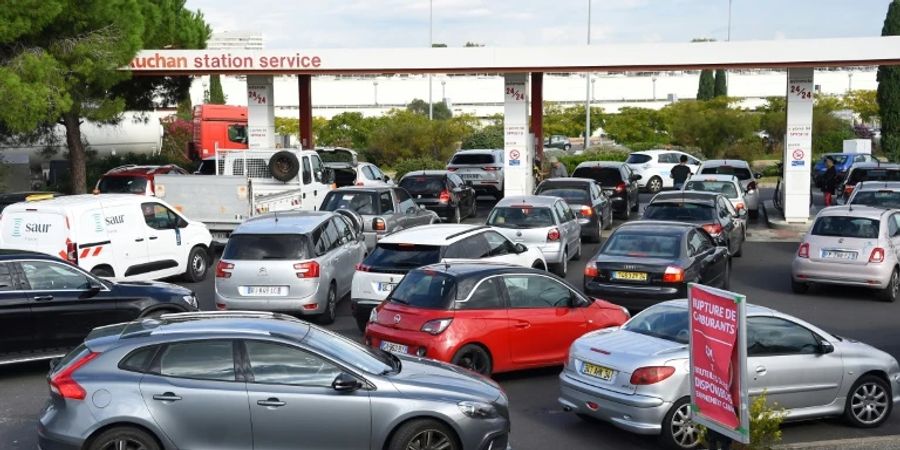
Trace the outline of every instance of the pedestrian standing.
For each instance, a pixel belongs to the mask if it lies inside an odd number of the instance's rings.
[[[691,175],[692,173],[690,169],[687,165],[688,158],[685,154],[680,156],[679,164],[671,169],[670,176],[673,180],[673,182],[675,189],[681,189],[686,181]]]
[[[837,183],[837,175],[835,165],[835,160],[829,155],[825,160],[827,168],[823,176],[821,184],[821,190],[824,196],[825,206],[828,207],[833,205],[833,196]]]
[[[568,177],[567,168],[555,157],[550,157],[551,168],[549,178],[564,178]]]

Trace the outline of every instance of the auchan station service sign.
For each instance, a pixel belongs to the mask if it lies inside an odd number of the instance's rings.
[[[226,51],[205,50],[203,51],[142,51],[129,63],[129,68],[133,71],[157,71],[161,70],[182,71],[233,71],[242,70],[246,71],[319,69],[322,64],[322,58],[316,55],[297,52],[275,52],[271,53],[257,52],[248,53],[246,52],[234,53]]]
[[[746,376],[746,298],[742,295],[692,283],[689,287],[690,315],[690,343],[691,399],[694,421],[738,442],[749,443],[748,390]]]

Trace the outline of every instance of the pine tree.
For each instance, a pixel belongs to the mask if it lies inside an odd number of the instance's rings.
[[[700,75],[698,92],[697,95],[697,100],[709,100],[713,98],[715,94],[715,83],[713,73],[711,70],[702,70]]]
[[[210,75],[209,92],[209,99],[208,103],[212,104],[216,104],[223,105],[226,103],[226,97],[223,90],[220,77],[219,75]]]
[[[715,71],[714,90],[714,97],[727,96],[727,82],[726,73],[724,69],[719,69]]]
[[[877,73],[878,87],[877,97],[880,111],[882,131],[881,145],[883,152],[893,159],[900,157],[900,66],[880,66]],[[900,0],[893,0],[889,6],[882,32],[882,36],[889,36],[900,35]]]

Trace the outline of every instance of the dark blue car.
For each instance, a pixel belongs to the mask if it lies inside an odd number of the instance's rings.
[[[820,159],[815,164],[813,172],[813,176],[816,177],[823,175],[827,168],[825,161],[828,156],[831,156],[835,162],[835,167],[838,177],[843,177],[849,169],[854,163],[865,162],[874,162],[875,160],[871,155],[867,154],[845,153],[828,153],[822,155]]]

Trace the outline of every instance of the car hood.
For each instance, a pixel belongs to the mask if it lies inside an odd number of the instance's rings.
[[[191,295],[192,291],[186,288],[173,284],[163,282],[151,281],[112,281],[113,284],[112,289],[122,293],[126,293],[134,295],[145,296],[149,294]]]
[[[440,396],[456,395],[484,401],[493,401],[499,398],[503,391],[497,383],[490,379],[454,365],[428,359],[403,356],[399,356],[402,362],[401,373],[390,375],[389,379],[399,391],[408,394],[428,394]]]

